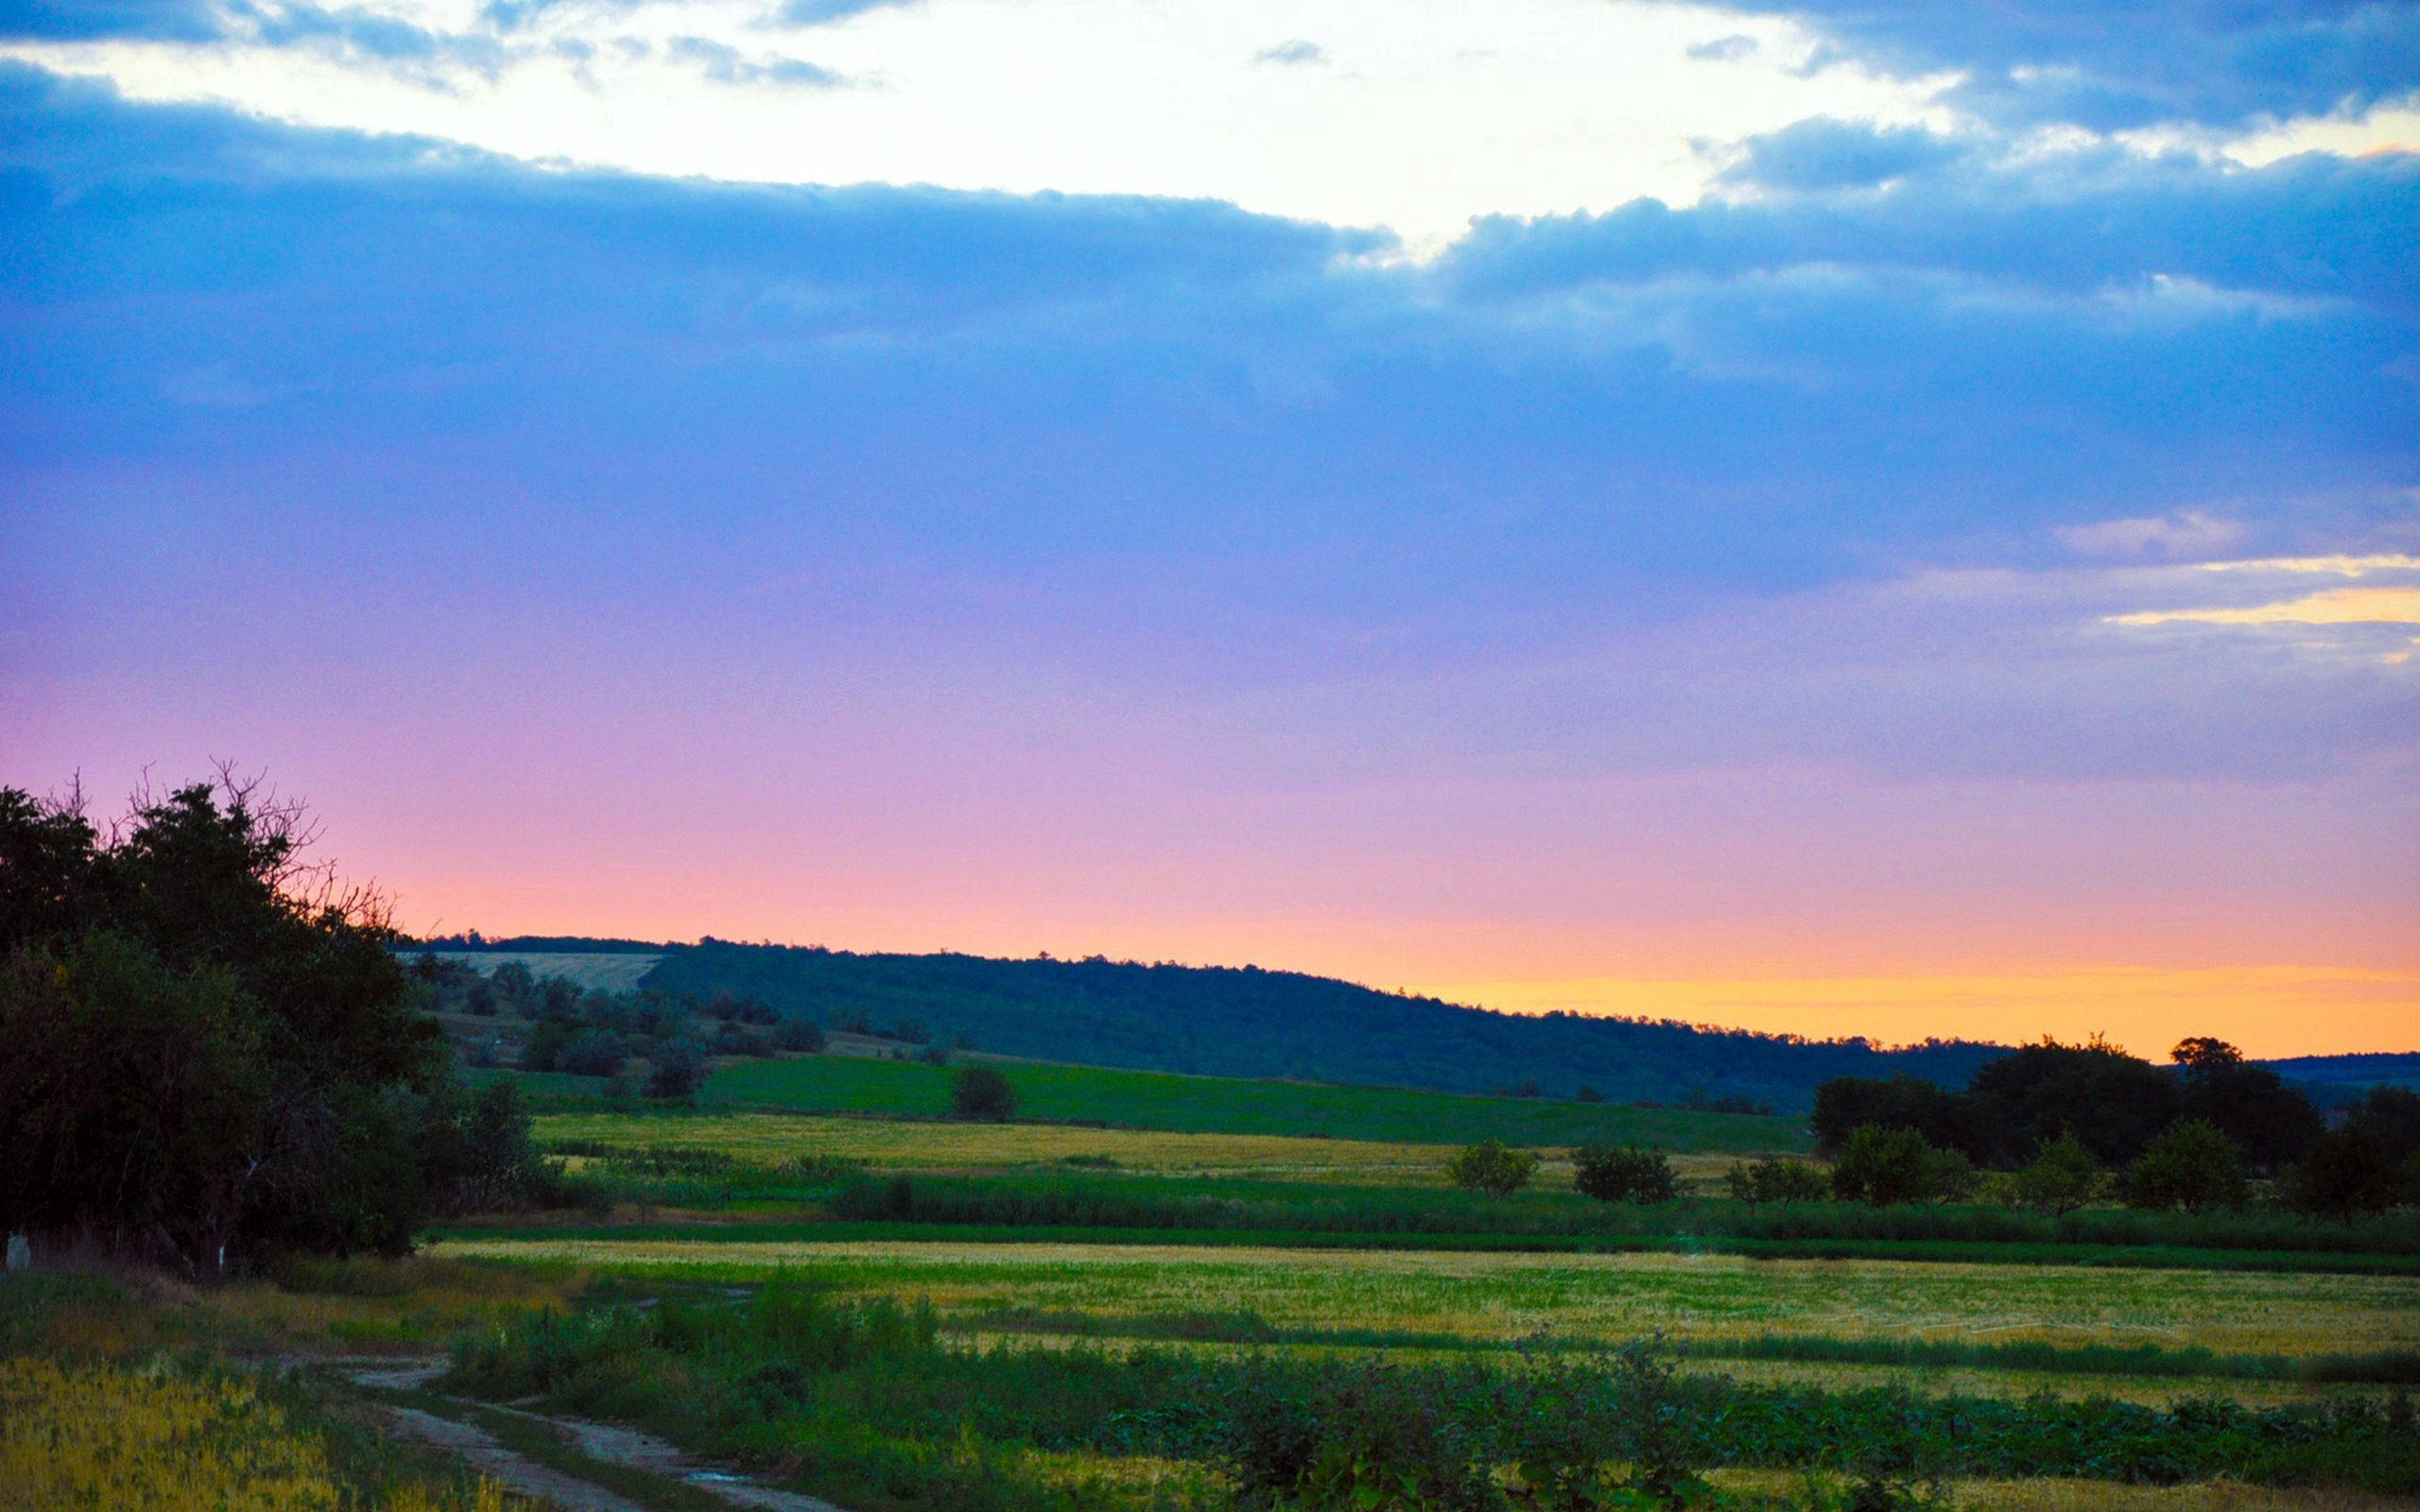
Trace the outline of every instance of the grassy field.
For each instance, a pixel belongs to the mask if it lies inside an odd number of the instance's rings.
[[[663,956],[653,954],[494,952],[410,952],[406,953],[406,960],[415,959],[422,954],[433,954],[441,962],[461,963],[488,975],[508,963],[521,964],[537,978],[562,977],[582,988],[614,992],[635,990],[643,977]]]
[[[1501,1098],[1407,1090],[1230,1079],[1003,1060],[1024,1118],[1177,1132],[1321,1138],[1396,1143],[1463,1144],[1491,1137],[1521,1145],[1642,1143],[1675,1151],[1791,1152],[1808,1149],[1811,1137],[1799,1120],[1528,1098]],[[710,1104],[934,1118],[947,1114],[954,1070],[913,1062],[820,1056],[735,1064],[714,1074],[702,1100]]]
[[[1728,1257],[1201,1248],[1167,1246],[567,1240],[451,1239],[437,1246],[440,1256],[547,1260],[589,1268],[746,1284],[785,1274],[853,1291],[930,1301],[964,1315],[1011,1307],[1121,1315],[1249,1313],[1277,1327],[1401,1330],[1507,1344],[1541,1332],[1618,1341],[1659,1333],[1679,1340],[1745,1339],[1776,1332],[1876,1338],[2168,1346],[2228,1353],[2318,1354],[2420,1348],[2420,1280],[2405,1278],[2102,1271],[2069,1267],[1745,1260]]]
[[[1461,1146],[1447,1144],[1122,1128],[1099,1129],[1059,1124],[990,1125],[802,1114],[711,1111],[638,1116],[601,1112],[543,1114],[535,1122],[542,1144],[579,1142],[636,1150],[665,1144],[728,1153],[739,1160],[768,1165],[801,1157],[820,1156],[860,1161],[873,1171],[968,1175],[1053,1171],[1115,1171],[1136,1176],[1357,1185],[1445,1186],[1443,1165]],[[1734,1157],[1705,1152],[1676,1156],[1673,1163],[1691,1184],[1713,1189]],[[1573,1167],[1566,1152],[1555,1151],[1542,1163],[1535,1184],[1546,1191],[1570,1190]]]

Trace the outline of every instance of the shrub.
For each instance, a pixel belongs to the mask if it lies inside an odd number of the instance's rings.
[[[661,1042],[649,1053],[650,1068],[645,1091],[648,1097],[673,1099],[691,1097],[703,1083],[706,1073],[705,1056],[695,1042],[684,1039]]]
[[[772,1031],[772,1042],[777,1051],[820,1053],[826,1048],[826,1037],[822,1028],[812,1021],[792,1018],[781,1021]]]
[[[960,1071],[953,1082],[952,1106],[955,1116],[971,1121],[1006,1122],[1014,1117],[1017,1105],[1014,1090],[1004,1074],[992,1066],[970,1066]]]
[[[2297,1212],[2349,1221],[2358,1214],[2386,1211],[2405,1198],[2403,1174],[2396,1167],[2386,1145],[2357,1121],[2320,1136],[2308,1146],[2301,1161],[2290,1170],[2282,1185],[2282,1195]]]
[[[1599,1201],[1658,1203],[1671,1200],[1678,1194],[1678,1177],[1664,1153],[1633,1145],[1613,1149],[1588,1145],[1574,1151],[1575,1184],[1582,1193]]]
[[[1957,1197],[1972,1191],[1976,1177],[1971,1162],[1960,1152],[1939,1149],[1911,1128],[1866,1125],[1852,1132],[1830,1177],[1835,1196],[1877,1207]]]
[[[628,1041],[620,1035],[602,1030],[583,1030],[565,1040],[552,1053],[549,1069],[576,1075],[611,1075],[618,1071],[631,1055]],[[533,1035],[532,1049],[536,1048],[537,1040]]]
[[[1458,1187],[1496,1196],[1508,1195],[1527,1185],[1541,1161],[1535,1153],[1509,1147],[1493,1139],[1469,1146],[1445,1164],[1445,1175]]]
[[[1465,1369],[1453,1383],[1437,1379],[1442,1372],[1399,1370],[1374,1360],[1321,1377],[1306,1388],[1290,1374],[1262,1366],[1247,1370],[1233,1388],[1217,1431],[1217,1453],[1236,1485],[1237,1504],[1249,1508],[1288,1508],[1299,1512],[1490,1512],[1504,1505],[1485,1453],[1453,1406],[1490,1385]]]
[[[1831,1194],[1831,1183],[1821,1167],[1811,1162],[1765,1157],[1749,1165],[1735,1161],[1725,1175],[1726,1188],[1732,1198],[1749,1203],[1821,1201]]]
[[[2088,1149],[2071,1131],[2043,1145],[2031,1162],[2014,1175],[2007,1186],[2013,1204],[2061,1215],[2091,1201],[2103,1186],[2103,1174]]]
[[[2238,1147],[2214,1125],[2203,1120],[2180,1120],[2157,1134],[2125,1175],[2124,1194],[2128,1205],[2155,1211],[2179,1207],[2194,1213],[2213,1205],[2241,1206],[2249,1190]]]

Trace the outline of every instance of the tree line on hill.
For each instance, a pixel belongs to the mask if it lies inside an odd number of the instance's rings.
[[[534,1200],[548,1179],[511,1087],[465,1090],[401,962],[384,901],[305,858],[314,833],[302,810],[222,769],[216,781],[143,795],[105,833],[90,821],[79,795],[45,801],[15,787],[0,792],[0,1229],[211,1271],[279,1249],[400,1252],[427,1216]]]
[[[619,1078],[634,1060],[646,1063],[644,1092],[658,1098],[689,1097],[704,1083],[710,1057],[769,1057],[783,1052],[819,1051],[826,1044],[822,1029],[807,1019],[782,1016],[762,1001],[723,991],[701,999],[643,988],[620,992],[583,987],[562,976],[539,976],[521,961],[510,960],[484,973],[461,956],[422,952],[411,958],[411,974],[428,1012],[475,1019],[512,1019],[528,1026],[512,1065],[518,1070]],[[504,1041],[501,1034],[472,1038],[465,1057],[475,1068],[497,1064]]]
[[[1834,1186],[1844,1170],[1874,1174],[1850,1177],[1888,1201],[1961,1195],[1972,1191],[1979,1167],[2014,1174],[2009,1189],[2018,1200],[2064,1211],[2110,1188],[2135,1206],[2187,1209],[2242,1203],[2253,1177],[2275,1177],[2279,1196],[2300,1211],[2343,1217],[2420,1201],[2420,1094],[2395,1087],[2373,1087],[2334,1127],[2307,1095],[2215,1037],[2180,1041],[2162,1068],[2097,1040],[2068,1046],[2048,1039],[1979,1067],[1960,1092],[1916,1077],[1835,1078],[1817,1089],[1812,1125],[1820,1149],[1838,1158]]]
[[[1629,1103],[1804,1110],[1820,1082],[1835,1076],[1909,1074],[1956,1085],[2002,1047],[1944,1040],[1891,1051],[1861,1040],[1822,1041],[1681,1023],[1559,1013],[1533,1016],[1495,1012],[1294,971],[1089,959],[1006,960],[950,954],[886,954],[707,940],[692,945],[646,945],[659,959],[644,979],[646,988],[701,998],[725,990],[828,1025],[918,1023],[936,1040],[960,1040],[1002,1055],[1123,1068],[1244,1077],[1283,1076],[1352,1085],[1400,1086],[1480,1093],[1507,1088]],[[561,949],[567,940],[481,941],[488,949]]]

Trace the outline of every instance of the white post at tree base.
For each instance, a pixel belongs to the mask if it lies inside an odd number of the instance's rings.
[[[32,1263],[31,1249],[28,1238],[22,1234],[11,1234],[7,1238],[6,1269],[11,1272],[29,1270]]]

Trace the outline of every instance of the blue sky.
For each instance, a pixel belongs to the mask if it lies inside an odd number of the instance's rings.
[[[2184,1034],[2211,1022],[2284,1048],[2420,1045],[2420,7],[1705,7],[1557,0],[1491,9],[934,0],[914,4],[195,4],[0,5],[0,761],[30,786],[236,758],[309,793],[350,858],[398,888],[406,922],[1268,961],[1518,1005],[1680,1009],[1804,1032]]]

